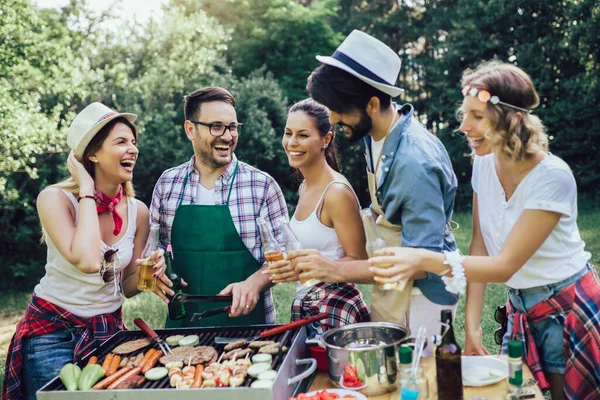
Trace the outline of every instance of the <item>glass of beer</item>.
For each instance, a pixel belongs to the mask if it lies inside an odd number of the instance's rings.
[[[154,271],[153,267],[157,264],[158,261],[155,257],[155,253],[158,249],[159,235],[159,224],[152,224],[151,226],[147,244],[143,252],[145,259],[140,263],[139,270],[139,280],[137,286],[138,290],[143,291],[153,291],[156,286],[156,278],[153,277]]]

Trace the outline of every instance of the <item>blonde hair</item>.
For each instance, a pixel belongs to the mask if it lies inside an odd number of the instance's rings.
[[[493,152],[515,161],[519,161],[530,158],[539,150],[548,151],[548,138],[545,127],[539,117],[505,105],[488,102],[486,106],[486,116],[490,122],[490,128],[484,132],[484,137],[490,141]],[[468,69],[464,71],[461,82],[463,88],[467,86],[481,90],[486,90],[493,96],[498,96],[502,102],[529,110],[535,109],[539,104],[539,97],[528,74],[521,69],[511,64],[494,60],[483,62],[474,69]],[[462,105],[457,114],[462,115]]]
[[[109,122],[103,127],[98,132],[93,138],[85,149],[81,160],[80,161],[92,178],[95,179],[95,173],[94,164],[89,158],[101,149],[104,142],[113,128],[118,123],[122,123],[128,126],[132,131],[137,140],[137,129],[135,125],[125,118],[119,117]],[[57,188],[71,193],[75,195],[79,195],[79,187],[76,181],[71,176],[61,181],[47,187],[50,188]],[[131,181],[121,182],[124,196],[134,197],[135,193],[133,185]],[[45,234],[42,229],[41,243],[45,243]]]

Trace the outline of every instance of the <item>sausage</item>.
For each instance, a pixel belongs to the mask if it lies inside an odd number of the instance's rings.
[[[142,368],[138,366],[130,370],[124,374],[116,380],[111,384],[109,385],[107,389],[110,390],[114,389],[120,384],[129,378],[142,372]]]
[[[139,375],[135,375],[135,376],[130,377],[116,386],[115,389],[130,389],[134,388],[138,386],[143,382],[145,378],[143,376]]]
[[[142,368],[142,372],[145,373],[149,370],[153,368],[157,364],[159,360],[162,356],[163,355],[161,351],[155,351],[150,358],[144,365]]]
[[[224,350],[225,351],[227,352],[238,348],[244,347],[247,343],[248,342],[244,339],[240,339],[240,340],[235,341],[225,345]]]
[[[115,373],[118,369],[120,364],[121,358],[121,356],[117,355],[115,355],[112,360],[108,369],[106,373],[107,376],[109,376]]]
[[[203,378],[202,377],[202,372],[204,371],[204,367],[202,364],[198,364],[200,365],[197,365],[193,382],[191,386],[191,388],[199,388],[202,386],[202,382]]]
[[[114,354],[111,353],[107,355],[103,362],[102,367],[105,373],[106,376],[107,374],[107,372],[110,366],[111,362],[114,357]]]
[[[123,375],[132,370],[131,368],[126,367],[119,370],[115,373],[99,382],[91,388],[93,389],[91,390],[99,390],[107,388],[108,386],[118,379]]]
[[[146,363],[152,356],[156,351],[156,350],[152,348],[153,349],[149,349],[147,353],[144,355],[142,359],[137,366],[137,367],[141,367],[143,368]]]

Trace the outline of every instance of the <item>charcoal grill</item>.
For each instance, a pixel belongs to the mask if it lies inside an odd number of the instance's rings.
[[[243,385],[235,388],[224,387],[220,388],[178,389],[170,387],[168,376],[159,381],[145,381],[137,388],[125,390],[68,391],[57,376],[37,392],[37,400],[83,400],[87,399],[100,400],[163,400],[173,398],[184,400],[202,398],[214,400],[279,400],[286,399],[308,389],[316,368],[316,361],[312,358],[308,358],[305,345],[306,337],[305,326],[268,338],[279,342],[281,346],[288,346],[288,351],[274,356],[272,366],[277,373],[273,386],[269,389],[258,389],[249,387],[253,378],[247,377]],[[200,345],[213,346],[221,354],[225,345],[213,343],[215,337],[247,338],[257,335],[264,330],[272,328],[278,325],[257,325],[244,327],[184,328],[155,330],[162,340],[171,335],[187,335],[194,334],[200,337]],[[91,350],[78,364],[83,367],[92,356],[98,357],[98,363],[102,363],[105,357],[118,345],[127,341],[146,337],[142,331],[119,331],[103,343],[90,346]],[[131,356],[149,350],[146,348],[127,355]],[[255,355],[256,349],[251,355]]]

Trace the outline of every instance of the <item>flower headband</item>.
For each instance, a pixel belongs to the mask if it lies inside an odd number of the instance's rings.
[[[474,88],[467,85],[462,90],[463,96],[475,96],[480,101],[484,103],[488,103],[489,102],[494,105],[499,104],[513,108],[528,113],[532,111],[527,109],[526,109],[501,101],[498,96],[493,96],[486,90]]]

